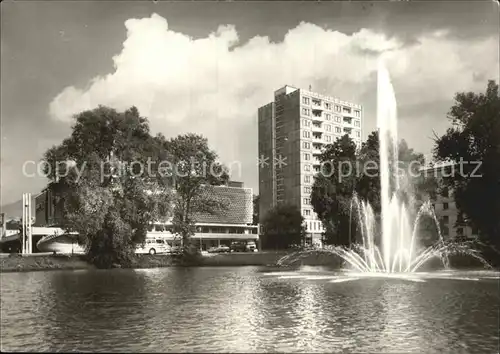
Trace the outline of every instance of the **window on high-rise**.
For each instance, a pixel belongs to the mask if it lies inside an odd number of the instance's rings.
[[[360,121],[359,120],[355,120],[354,124],[356,127],[360,127]]]
[[[340,123],[341,123],[342,119],[340,116],[335,116],[335,122]]]
[[[360,138],[358,137],[360,137],[360,132],[358,131],[356,131],[356,137]]]
[[[449,227],[447,226],[443,226],[442,231],[442,235],[445,236],[449,236]]]
[[[310,138],[310,131],[303,131],[303,137],[306,138]]]
[[[356,117],[360,117],[360,111],[359,110],[355,110],[354,112]]]
[[[331,114],[326,114],[325,117],[327,121],[330,121],[331,119]]]
[[[308,153],[304,153],[304,160],[310,160],[310,154]]]
[[[308,142],[303,142],[303,148],[306,149],[310,149],[310,143]]]
[[[331,132],[332,130],[332,129],[331,125],[327,124],[326,126],[326,130],[327,132]]]
[[[302,108],[302,114],[306,116],[309,116],[310,114],[310,110],[307,108]]]
[[[305,175],[304,178],[304,182],[306,183],[310,183],[311,181],[310,175]]]
[[[325,108],[329,110],[331,110],[331,104],[327,102],[325,102]]]
[[[309,105],[310,101],[308,97],[302,97],[302,103],[308,105]]]
[[[442,192],[443,193],[441,193],[443,197],[448,198],[449,196],[449,191],[448,187],[443,187]]]
[[[309,164],[305,164],[304,167],[304,171],[310,171],[310,165]]]
[[[343,110],[343,114],[344,113],[350,114],[351,112],[351,108],[347,107],[343,107],[342,112]]]
[[[335,133],[341,133],[342,132],[340,127],[335,127]]]
[[[442,221],[443,219],[443,223],[448,224],[449,222],[449,217],[448,215],[444,215]]]
[[[304,193],[309,194],[311,193],[311,187],[307,186],[306,185],[303,189],[304,191]]]
[[[335,111],[337,112],[341,112],[341,106],[337,105],[335,105]]]
[[[310,199],[308,198],[304,198],[303,200],[303,204],[308,205],[310,204]]]
[[[443,203],[443,210],[445,210],[449,209],[449,204],[447,203]]]
[[[308,209],[304,209],[303,211],[303,215],[306,216],[310,216],[311,214],[310,210]]]
[[[330,135],[326,135],[325,137],[325,141],[328,143],[331,143],[332,141],[332,137]]]
[[[464,234],[463,230],[464,231],[462,227],[458,227],[456,230],[457,234],[457,236],[463,236]]]

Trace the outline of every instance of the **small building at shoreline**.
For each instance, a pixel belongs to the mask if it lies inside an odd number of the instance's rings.
[[[229,181],[227,185],[215,186],[208,185],[203,187],[203,192],[212,194],[226,206],[216,213],[198,213],[193,215],[196,230],[193,238],[202,251],[222,245],[229,245],[234,241],[253,241],[257,243],[259,239],[258,225],[253,225],[253,188],[245,188],[241,182]],[[35,199],[35,212],[36,220],[34,226],[45,227],[58,227],[61,217],[62,205],[50,190],[46,188]],[[173,246],[180,245],[180,237],[172,232],[172,219],[164,221],[152,223],[148,229],[148,234],[163,238]],[[51,242],[57,242],[57,238],[51,237]]]

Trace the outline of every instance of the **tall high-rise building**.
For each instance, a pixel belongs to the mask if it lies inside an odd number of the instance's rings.
[[[325,145],[330,144],[347,133],[359,148],[361,144],[363,111],[361,105],[350,103],[328,96],[302,89],[295,88],[287,85],[274,92],[274,101],[259,108],[258,113],[259,169],[259,192],[260,198],[259,213],[261,220],[271,208],[281,203],[297,205],[305,219],[309,242],[320,243],[324,227],[313,210],[310,199],[314,176],[320,169],[320,163],[318,157]]]

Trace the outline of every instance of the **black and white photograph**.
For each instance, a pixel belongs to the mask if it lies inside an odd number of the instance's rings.
[[[0,351],[7,352],[231,353],[500,353],[500,6],[497,0],[260,1],[80,0],[5,0],[0,3],[0,210]]]

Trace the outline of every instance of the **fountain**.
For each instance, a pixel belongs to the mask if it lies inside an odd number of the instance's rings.
[[[354,194],[351,205],[351,211],[357,212],[357,219],[361,232],[362,242],[349,247],[339,246],[309,251],[295,253],[284,257],[277,262],[281,265],[296,261],[312,252],[328,252],[341,257],[354,271],[365,274],[380,275],[408,273],[414,273],[432,258],[439,258],[446,269],[449,267],[448,255],[457,254],[468,255],[477,259],[487,267],[490,265],[480,256],[479,251],[474,248],[472,241],[464,242],[445,241],[441,234],[439,224],[430,201],[423,204],[417,212],[413,225],[410,222],[410,209],[400,196],[400,192],[408,192],[402,184],[402,176],[399,170],[396,101],[394,90],[383,59],[379,59],[377,86],[377,122],[379,133],[380,179],[381,185],[381,225],[380,249],[374,238],[376,223],[374,212],[369,202],[361,200]],[[418,244],[418,226],[423,215],[429,215],[434,221],[439,237],[435,244],[425,249]]]

